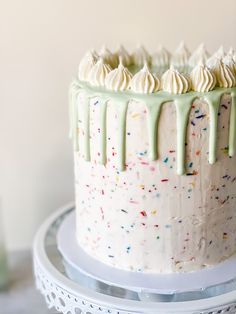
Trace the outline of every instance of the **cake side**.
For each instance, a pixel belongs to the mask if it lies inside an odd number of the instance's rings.
[[[152,161],[148,160],[149,144],[147,121],[147,108],[144,104],[133,101],[128,105],[126,131],[126,171],[119,171],[119,108],[110,100],[107,109],[107,129],[106,133],[107,145],[107,161],[106,166],[100,164],[101,145],[100,120],[100,106],[99,99],[92,99],[90,106],[90,131],[91,163],[85,162],[83,108],[84,97],[82,94],[78,99],[80,118],[80,153],[75,153],[76,197],[77,217],[77,238],[80,245],[92,256],[105,263],[122,269],[147,272],[168,273],[179,271],[190,271],[217,264],[236,252],[236,211],[236,176],[235,157],[230,158],[227,153],[231,100],[230,96],[224,96],[221,102],[218,122],[217,161],[213,166],[208,163],[209,147],[209,109],[207,103],[197,100],[192,105],[187,131],[186,162],[186,176],[180,176],[176,174],[177,145],[176,140],[176,110],[173,103],[164,104],[161,112],[158,130],[158,160]]]
[[[236,123],[236,73],[235,54],[232,48],[227,54],[220,48],[211,58],[202,44],[191,56],[183,42],[173,55],[162,47],[152,58],[142,46],[131,56],[122,46],[115,54],[104,48],[99,54],[92,52],[88,53],[80,63],[78,77],[71,85],[70,98],[71,135],[74,145],[77,229],[77,239],[79,244],[87,253],[100,261],[117,268],[134,271],[157,273],[167,273],[192,271],[216,265],[236,252]]]

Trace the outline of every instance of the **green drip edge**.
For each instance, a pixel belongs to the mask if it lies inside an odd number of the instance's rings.
[[[118,141],[119,145],[118,150],[118,169],[121,171],[125,170],[126,150],[126,120],[128,105],[130,101],[137,101],[145,104],[147,109],[147,122],[149,142],[149,160],[158,160],[158,147],[157,143],[158,125],[163,103],[171,102],[175,104],[176,108],[177,140],[177,175],[184,175],[186,172],[185,167],[186,151],[185,143],[189,116],[193,102],[197,99],[205,101],[209,105],[210,124],[209,147],[209,163],[212,164],[216,163],[218,115],[221,98],[225,93],[231,95],[232,100],[231,105],[229,135],[229,156],[234,156],[236,149],[236,87],[230,88],[218,88],[206,93],[194,92],[189,92],[185,94],[172,94],[162,91],[150,94],[138,94],[130,91],[120,92],[113,92],[101,87],[92,87],[87,83],[76,80],[71,83],[69,95],[70,113],[70,136],[73,140],[73,146],[75,151],[79,150],[78,117],[78,94],[83,93],[86,99],[84,111],[85,131],[84,145],[85,149],[85,160],[90,162],[90,104],[90,100],[96,97],[100,99],[100,135],[101,133],[100,146],[101,150],[100,163],[105,166],[107,160],[106,151],[106,133],[107,105],[108,101],[113,101],[119,110],[119,137]]]

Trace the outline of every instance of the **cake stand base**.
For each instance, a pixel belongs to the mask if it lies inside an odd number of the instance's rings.
[[[73,211],[63,222],[59,229],[57,240],[59,249],[65,261],[66,270],[72,280],[79,281],[77,278],[82,273],[103,284],[114,286],[138,293],[140,299],[144,299],[160,301],[166,301],[170,302],[177,301],[187,301],[206,298],[224,293],[236,289],[236,255],[223,262],[216,266],[193,272],[187,273],[161,274],[155,274],[126,271],[112,267],[100,262],[86,253],[78,244],[76,240],[76,219],[75,214]]]
[[[211,297],[196,299],[191,301],[165,302],[153,300],[148,291],[146,299],[140,300],[140,292],[145,296],[145,292],[132,290],[122,287],[103,282],[75,269],[70,265],[65,267],[65,261],[59,252],[57,240],[60,227],[68,216],[74,211],[74,206],[71,204],[59,210],[45,221],[39,230],[35,238],[33,254],[34,256],[34,267],[36,283],[38,288],[44,296],[49,308],[53,307],[63,314],[91,314],[95,313],[126,314],[165,314],[169,313],[176,314],[199,314],[236,313],[236,289],[217,295],[213,293]],[[73,280],[73,274],[77,277]]]

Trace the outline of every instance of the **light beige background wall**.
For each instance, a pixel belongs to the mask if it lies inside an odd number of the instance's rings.
[[[0,0],[0,195],[2,199],[7,242],[9,249],[18,249],[30,246],[36,229],[46,216],[58,207],[73,199],[73,170],[71,145],[68,138],[67,92],[69,83],[77,68],[78,63],[85,50],[93,47],[99,49],[104,42],[112,49],[122,42],[131,49],[141,42],[153,51],[160,42],[172,50],[181,39],[185,39],[191,49],[195,48],[200,42],[205,41],[210,51],[216,50],[221,43],[228,49],[231,45],[236,47],[236,17],[236,0],[101,0],[97,1],[87,0]]]

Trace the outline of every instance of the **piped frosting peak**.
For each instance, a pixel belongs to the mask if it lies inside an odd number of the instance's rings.
[[[171,62],[177,69],[181,71],[185,71],[187,70],[186,68],[188,64],[189,56],[190,58],[190,53],[184,42],[182,41],[177,48],[175,52],[172,57]]]
[[[236,54],[235,50],[231,47],[229,50],[228,55],[232,56],[233,59],[236,64]]]
[[[172,64],[170,68],[170,69],[165,72],[162,76],[161,82],[162,84],[162,89],[170,93],[177,94],[182,94],[186,93],[190,90],[191,86],[189,78],[185,75],[176,70]]]
[[[230,67],[223,62],[222,59],[219,59],[213,70],[217,80],[217,86],[221,87],[222,88],[230,88],[235,86],[236,84],[236,79],[234,74]]]
[[[225,55],[224,47],[223,46],[219,46],[221,47],[214,53],[215,56],[219,58],[223,58]]]
[[[233,58],[233,55],[232,55],[228,53],[222,60],[224,64],[225,64],[230,68],[232,72],[236,75],[236,64]]]
[[[152,57],[152,64],[160,68],[164,68],[169,67],[171,55],[169,51],[161,45],[160,45],[157,51]]]
[[[120,59],[120,64],[119,64],[118,68],[115,69],[110,72],[107,76],[105,80],[105,85],[107,89],[115,91],[123,91],[128,89],[132,76],[132,75],[126,67],[125,68],[123,64],[121,61],[123,59]]]
[[[84,81],[88,81],[89,74],[91,70],[92,67],[96,64],[97,60],[97,54],[92,51],[88,51],[81,61],[78,68],[78,76],[79,80]]]
[[[78,72],[78,77],[80,81],[89,82],[91,85],[105,87],[110,90],[117,91],[123,91],[130,89],[135,93],[152,93],[160,90],[160,80],[154,73],[165,74],[162,79],[162,85],[165,90],[174,94],[185,93],[191,90],[202,92],[211,90],[216,87],[227,88],[235,87],[236,74],[235,52],[232,47],[226,55],[222,46],[209,58],[209,54],[202,43],[189,58],[189,52],[184,43],[182,41],[172,58],[170,54],[163,46],[159,46],[157,51],[152,58],[143,46],[140,46],[133,55],[129,54],[122,44],[114,54],[104,46],[99,55],[94,51],[89,51],[80,62]],[[105,81],[106,77],[112,71],[106,82]],[[173,66],[169,69],[170,62]],[[132,83],[129,82],[133,76]],[[216,85],[214,78],[216,78]]]
[[[150,64],[151,62],[151,57],[150,55],[144,47],[145,46],[140,45],[133,54],[132,56],[132,60],[134,64],[140,67],[142,67],[145,63]]]
[[[224,57],[225,55],[224,49],[222,45],[213,55],[206,60],[206,65],[210,68],[212,69],[216,67],[220,59]]]
[[[195,66],[199,64],[200,61],[206,62],[207,60],[210,56],[209,52],[207,51],[205,46],[203,42],[192,54],[190,57],[188,62],[190,67],[194,68]]]
[[[201,92],[208,92],[214,89],[216,85],[216,78],[213,72],[202,63],[204,62],[200,62],[197,66],[195,66],[190,75],[192,84],[192,88],[194,91]]]
[[[118,63],[118,58],[116,54],[114,54],[108,49],[107,49],[104,45],[100,51],[99,56],[103,59],[106,64],[111,65],[109,66],[113,68],[117,67]]]
[[[158,77],[151,73],[146,63],[143,68],[137,73],[135,74],[130,83],[130,86],[131,90],[137,93],[145,93],[143,94],[153,93],[159,90],[160,88],[160,81]]]
[[[104,63],[104,61],[101,57],[91,69],[88,77],[89,83],[94,86],[104,86],[106,77],[111,70],[111,68],[108,64]]]
[[[120,60],[121,58],[122,62],[122,63],[125,67],[130,66],[131,62],[132,64],[132,59],[130,54],[128,52],[123,46],[124,45],[120,45],[120,46],[117,52],[116,53],[117,59]]]

